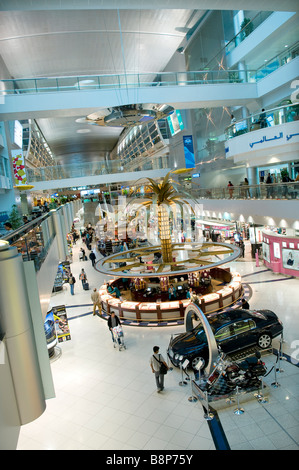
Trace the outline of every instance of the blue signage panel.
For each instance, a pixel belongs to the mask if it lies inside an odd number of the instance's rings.
[[[185,164],[186,168],[194,168],[195,166],[195,160],[193,144],[193,139],[192,135],[188,135],[190,136],[183,136],[184,149],[185,159]]]

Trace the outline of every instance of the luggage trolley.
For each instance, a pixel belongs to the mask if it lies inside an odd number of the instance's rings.
[[[119,351],[123,350],[121,349],[126,349],[126,347],[124,341],[124,336],[122,327],[119,325],[113,328],[112,329],[113,335],[114,349],[118,343]]]

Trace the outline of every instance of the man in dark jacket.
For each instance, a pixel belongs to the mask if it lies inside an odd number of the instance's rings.
[[[90,261],[91,259],[92,265],[95,269],[95,264],[96,256],[94,252],[92,251],[89,256]]]

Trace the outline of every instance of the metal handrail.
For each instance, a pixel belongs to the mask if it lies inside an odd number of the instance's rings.
[[[19,94],[23,92],[28,93],[35,93],[59,91],[85,91],[93,89],[104,89],[113,87],[120,88],[151,86],[193,85],[197,84],[255,82],[255,70],[248,70],[244,76],[244,71],[234,70],[201,70],[197,71],[167,72],[158,72],[118,74],[62,76],[58,77],[44,77],[12,79],[4,79],[0,82],[5,86],[0,90],[0,94]],[[80,79],[93,80],[93,83],[79,84]],[[19,88],[19,86],[24,84],[29,81],[27,88]],[[116,79],[111,83],[105,83],[105,79]],[[124,83],[119,79],[123,77],[127,78]],[[52,80],[54,86],[48,86]],[[42,86],[40,86],[43,81],[47,82]],[[170,80],[163,80],[169,76]],[[73,80],[73,84],[66,83]],[[144,76],[144,81],[141,80]]]
[[[204,199],[299,199],[299,181],[289,181],[291,182],[268,183],[264,182],[259,184],[251,185],[242,184],[223,187],[204,188],[192,189],[188,191],[193,195],[193,197]]]
[[[11,231],[6,235],[1,236],[1,240],[9,241],[11,240],[15,241],[21,236],[27,233],[35,227],[40,225],[43,221],[51,215],[50,213],[46,213],[23,225],[17,229]]]
[[[259,121],[262,111],[257,112],[251,115],[237,120],[226,127],[224,131],[227,139],[236,137],[240,134],[234,131],[238,125],[244,123],[246,120],[246,128],[242,129],[243,130],[242,134],[250,132],[250,125],[257,124]],[[273,108],[268,109],[263,112],[266,116],[273,113],[281,111],[299,110],[299,103],[291,103],[285,105]],[[274,126],[281,124],[281,122],[277,124],[274,123]]]

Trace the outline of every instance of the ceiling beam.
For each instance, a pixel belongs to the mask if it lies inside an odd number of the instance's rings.
[[[68,10],[101,10],[105,9],[110,10],[118,9],[131,10],[150,10],[173,9],[220,10],[248,10],[248,0],[228,0],[224,2],[223,0],[186,0],[183,2],[180,0],[151,0],[150,4],[147,0],[43,0],[31,2],[33,0],[0,0],[0,11],[25,11]],[[299,11],[299,4],[298,0],[264,0],[261,5],[260,0],[251,0],[249,9],[259,11]]]

